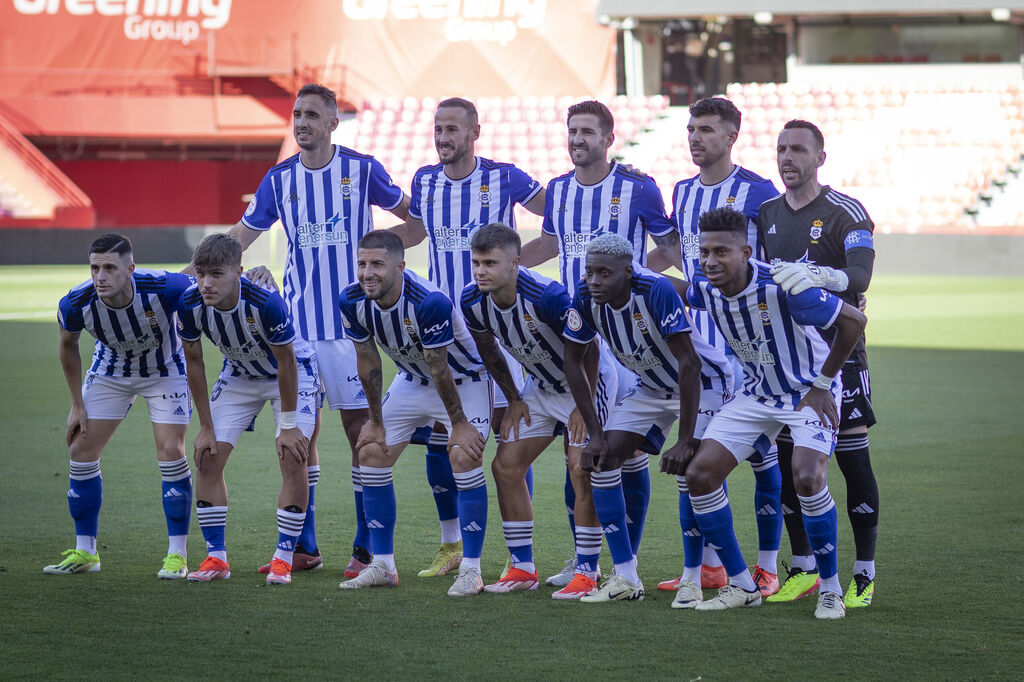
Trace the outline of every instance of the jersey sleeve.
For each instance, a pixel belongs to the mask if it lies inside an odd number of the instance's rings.
[[[509,168],[509,175],[510,195],[514,203],[517,203],[524,206],[530,201],[542,190],[542,186],[525,172],[517,167],[513,166]]]
[[[84,318],[80,310],[72,306],[70,293],[59,300],[57,318],[60,326],[69,333],[76,334],[80,333],[84,328]]]
[[[353,301],[348,298],[343,291],[339,299],[339,308],[346,337],[356,342],[362,343],[370,339],[371,333],[359,322],[357,314],[357,307],[358,303]]]
[[[279,219],[277,200],[277,193],[275,188],[276,178],[269,172],[263,179],[241,218],[241,222],[251,229],[266,231]]]
[[[870,227],[866,229],[862,226],[850,230],[845,234],[843,242],[844,251],[849,251],[856,248],[866,248],[874,251],[873,242],[873,225],[868,221]]]
[[[287,305],[278,292],[273,292],[268,298],[262,316],[267,341],[272,345],[281,346],[293,342],[296,335],[289,316]]]
[[[667,216],[663,197],[659,188],[653,179],[643,183],[643,200],[640,205],[641,217],[649,233],[655,236],[663,236],[677,229],[675,225]]]
[[[552,235],[556,235],[556,232],[553,217],[553,208],[555,200],[554,194],[552,191],[552,184],[549,182],[545,196],[545,200],[544,213],[542,223],[542,231]]]
[[[592,317],[589,295],[583,293],[584,284],[582,280],[577,283],[577,296],[573,299],[571,308],[567,312],[563,335],[567,339],[576,343],[585,344],[593,340],[596,335],[594,321]]]
[[[707,281],[703,274],[697,273],[691,281],[686,293],[686,301],[691,308],[703,310],[707,308],[705,297],[704,287]]]
[[[460,298],[460,307],[467,327],[471,332],[484,333],[488,331],[486,326],[476,313],[474,305],[482,299],[479,291],[474,283],[470,283],[464,289]]]
[[[411,186],[411,192],[409,212],[410,217],[422,220],[423,215],[420,208],[422,197],[421,179],[422,175],[420,171],[417,171],[413,178]]]
[[[657,277],[646,295],[651,313],[655,316],[659,331],[664,338],[670,335],[690,331],[690,325],[683,311],[683,301],[669,280],[663,277]]]
[[[177,303],[187,289],[197,282],[193,277],[182,273],[172,272],[166,272],[166,282],[164,296],[166,304],[171,307],[175,307]]]
[[[392,179],[381,163],[374,158],[371,158],[368,186],[368,197],[370,203],[386,210],[393,209],[399,205],[404,195],[403,190],[393,183]]]
[[[798,324],[817,327],[823,329],[831,327],[842,308],[843,301],[824,289],[810,288],[796,295],[787,294],[786,297],[791,316]]]
[[[771,181],[766,179],[762,182],[751,185],[749,192],[752,194],[752,200],[746,202],[744,212],[749,220],[759,223],[760,208],[764,202],[778,195],[779,192]]]
[[[418,308],[416,317],[419,327],[419,332],[422,348],[437,348],[449,345],[454,342],[453,316],[454,307],[451,301],[441,292],[435,291],[427,295]]]
[[[563,334],[565,329],[570,311],[573,307],[572,300],[564,286],[557,282],[551,282],[542,294],[537,308],[542,322],[549,326],[558,334]]]
[[[177,318],[177,329],[180,337],[185,341],[194,342],[199,340],[202,335],[196,320],[195,310],[201,303],[194,305],[185,302],[194,295],[198,295],[198,287],[192,287],[181,295],[174,308]]]

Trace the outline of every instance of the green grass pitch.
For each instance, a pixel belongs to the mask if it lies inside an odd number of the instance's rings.
[[[328,414],[321,444],[323,473],[317,495],[319,536],[327,567],[319,572],[298,575],[288,587],[268,588],[254,570],[272,554],[276,537],[274,510],[279,480],[268,415],[261,416],[256,433],[244,435],[228,467],[230,581],[205,585],[155,579],[167,543],[151,431],[142,404],[134,408],[102,457],[105,499],[100,521],[102,573],[45,577],[40,570],[74,542],[66,505],[67,455],[62,436],[69,403],[56,355],[55,301],[88,274],[84,267],[0,267],[0,356],[3,368],[0,497],[0,674],[5,679],[156,679],[284,677],[339,678],[639,678],[693,680],[780,679],[1019,679],[1024,658],[1024,613],[1017,590],[1024,579],[1024,508],[1018,494],[1024,479],[1024,431],[1019,392],[1024,373],[1024,279],[877,277],[869,296],[869,352],[879,425],[871,430],[871,448],[882,496],[876,603],[832,624],[813,620],[813,600],[722,614],[672,611],[670,594],[654,590],[657,582],[678,573],[682,561],[674,480],[652,470],[653,497],[639,565],[649,596],[641,603],[594,605],[554,602],[547,587],[531,593],[453,600],[444,596],[450,580],[416,578],[435,550],[440,535],[423,468],[423,448],[409,448],[395,469],[399,514],[396,542],[400,587],[344,593],[336,589],[352,542],[353,510],[348,457],[337,416]],[[535,464],[536,559],[545,576],[559,569],[571,548],[562,499],[562,458],[553,447]],[[740,542],[750,562],[757,556],[750,467],[740,467],[729,481]],[[840,513],[840,569],[845,587],[854,557],[841,475],[833,464],[829,472]],[[505,557],[493,485],[489,485],[492,503],[483,563],[485,579],[497,578]],[[204,552],[197,523],[192,524],[190,567],[197,566]]]

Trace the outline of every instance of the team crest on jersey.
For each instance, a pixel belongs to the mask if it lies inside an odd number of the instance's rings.
[[[482,206],[486,206],[489,205],[490,198],[491,198],[488,185],[482,185],[479,189],[479,200]]]
[[[634,323],[638,330],[642,333],[646,333],[648,330],[648,326],[644,318],[643,314],[639,312],[635,312],[633,316]]]
[[[529,331],[533,333],[537,333],[538,329],[537,324],[529,313],[523,313],[523,319]]]
[[[736,197],[734,196],[729,196],[725,201],[726,204],[734,204],[736,201]]]
[[[251,216],[255,211],[257,207],[257,200],[255,194],[252,199],[251,199],[245,212],[245,216]]]
[[[821,219],[816,219],[812,222],[812,226],[810,231],[810,235],[812,239],[815,243],[820,238],[822,234],[823,222]]]
[[[151,310],[145,311],[145,316],[147,319],[150,326],[156,329],[159,325],[158,321],[156,317],[156,312]]]
[[[340,181],[340,192],[342,196],[346,199],[350,198],[352,192],[351,183],[351,179],[347,177],[343,177]]]
[[[618,197],[614,197],[610,200],[610,204],[608,209],[611,219],[616,219],[621,211],[621,199]]]
[[[246,322],[249,329],[252,334],[257,335],[258,333],[257,327],[254,319],[251,315],[246,317]]]
[[[771,317],[768,305],[765,303],[759,303],[758,305],[759,315],[764,326],[770,326],[770,319]]]
[[[409,337],[415,340],[417,338],[416,331],[409,318],[404,318],[403,323],[405,331]]]
[[[579,313],[574,309],[570,309],[566,324],[571,331],[577,332],[582,329],[582,319]]]

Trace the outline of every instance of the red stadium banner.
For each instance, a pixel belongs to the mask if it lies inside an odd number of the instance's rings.
[[[615,31],[596,23],[593,0],[214,0],[1,0],[0,5],[0,96],[73,96],[77,94],[212,95],[214,76],[278,79],[280,86],[291,87],[296,79],[314,77],[340,87],[345,98],[355,102],[373,96],[406,96],[613,95]]]

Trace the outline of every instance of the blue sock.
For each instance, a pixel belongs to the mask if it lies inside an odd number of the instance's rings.
[[[487,520],[487,495],[486,480],[481,466],[467,472],[454,472],[459,492],[459,517],[463,546],[463,564],[468,559],[478,561],[482,554]]]
[[[356,533],[353,542],[353,550],[358,547],[367,550],[371,555],[373,552],[372,543],[369,530],[367,526],[364,503],[364,490],[362,482],[362,475],[359,467],[351,467],[351,475],[355,502],[356,518],[357,523],[356,528]]]
[[[617,469],[609,472],[591,473],[594,506],[615,565],[624,564],[632,561],[634,556],[626,524],[626,509],[622,486],[621,470]]]
[[[575,547],[577,562],[576,571],[586,573],[588,577],[595,578],[597,574],[602,542],[602,527],[591,527],[577,526],[575,530]]]
[[[98,518],[103,498],[102,481],[99,461],[91,462],[70,462],[70,479],[68,495],[68,502],[70,514],[75,524],[76,535],[94,537],[98,535]]]
[[[759,551],[778,551],[784,523],[781,506],[782,477],[776,453],[770,453],[759,462],[751,461],[755,479],[755,492],[754,496],[756,520],[758,531]]]
[[[161,472],[162,502],[169,536],[188,536],[189,530],[193,498],[193,490],[192,479],[187,458],[183,457],[173,462],[158,461]]]
[[[214,506],[200,500],[197,504],[197,517],[205,541],[207,552],[212,555],[217,552],[222,555],[226,554],[226,542],[225,538],[227,506]],[[222,560],[224,560],[226,556],[219,556]]]
[[[299,507],[290,507],[286,509],[277,508],[277,524],[279,537],[274,557],[282,560],[291,565],[293,561],[293,554],[303,528],[306,512],[298,511]]]
[[[568,466],[566,463],[564,486],[564,500],[570,528],[572,536],[575,538],[576,526],[575,521],[574,510],[576,498],[575,491]]]
[[[394,533],[397,515],[397,510],[392,467],[382,468],[362,466],[360,470],[363,489],[362,493],[366,524],[369,530],[371,549],[374,554],[394,555]]]
[[[739,575],[747,572],[747,566],[742,556],[734,530],[732,513],[727,494],[723,487],[706,495],[699,496],[689,495],[696,520],[701,533],[707,540],[709,546],[716,550],[729,576]]]
[[[704,538],[699,529],[690,499],[689,493],[684,476],[677,476],[677,486],[679,494],[678,504],[680,524],[684,554],[684,567],[699,569],[702,563],[702,558]]]
[[[447,448],[445,443],[432,442],[427,446],[426,463],[426,470],[427,480],[432,490],[439,521],[459,518],[459,494],[457,485],[451,465]],[[441,435],[446,438],[446,433]]]
[[[315,491],[320,475],[320,465],[313,465],[307,467],[309,493],[303,526],[297,540],[307,554],[315,555],[318,547],[316,536],[315,505]]]
[[[642,539],[651,492],[651,486],[648,455],[627,460],[622,467],[622,485],[626,511],[627,525],[631,546],[635,556],[639,551],[640,543]]]
[[[511,559],[513,566],[532,573],[536,572],[536,568],[533,562],[533,546],[532,542],[533,521],[517,521],[501,522],[504,537]]]
[[[814,555],[822,581],[834,577],[838,571],[838,557],[837,553],[838,533],[837,511],[827,485],[820,492],[810,497],[798,496],[804,519],[804,527]]]
[[[529,495],[531,500],[533,499],[534,485],[533,473],[532,464],[526,471],[525,477],[525,481],[527,486]]]

